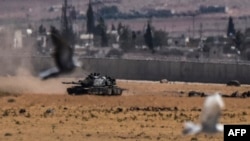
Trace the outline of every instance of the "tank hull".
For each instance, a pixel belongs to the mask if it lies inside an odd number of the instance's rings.
[[[95,95],[108,95],[106,96],[122,95],[123,89],[115,86],[105,87],[86,87],[76,86],[72,86],[74,87],[67,88],[67,91],[69,95],[82,95],[86,94]]]

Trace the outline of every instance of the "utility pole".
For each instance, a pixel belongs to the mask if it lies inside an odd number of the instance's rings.
[[[193,35],[192,35],[194,39],[195,29],[195,16],[196,16],[194,12],[192,15],[193,27]]]
[[[70,17],[68,15],[68,11],[69,5],[68,7],[68,2],[69,1],[65,0],[64,1],[62,8],[61,23],[61,31],[62,35],[64,38],[65,39],[72,45],[74,44],[74,38],[75,40],[74,36],[72,24],[72,19],[70,19]]]
[[[248,27],[248,17],[247,16],[244,18],[245,22],[245,31]]]
[[[204,24],[200,23],[200,31],[199,29],[200,35],[200,40],[202,38],[203,34],[203,25]]]
[[[63,31],[67,31],[69,27],[68,23],[69,25],[69,22],[67,16],[67,6],[68,8],[67,0],[64,0],[64,2],[62,8],[61,23],[61,30]]]

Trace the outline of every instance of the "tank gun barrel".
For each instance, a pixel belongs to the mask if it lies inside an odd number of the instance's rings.
[[[82,83],[71,81],[73,82],[62,82],[62,84],[80,84]]]

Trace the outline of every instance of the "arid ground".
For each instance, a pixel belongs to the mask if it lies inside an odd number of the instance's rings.
[[[72,81],[77,79],[61,78],[51,80],[41,81],[36,78],[20,77],[0,77],[0,140],[23,141],[53,141],[57,140],[62,141],[82,141],[86,140],[91,141],[170,141],[187,141],[196,140],[203,141],[207,140],[216,141],[223,141],[223,133],[212,135],[201,134],[194,136],[182,136],[183,122],[190,120],[198,123],[204,97],[188,97],[187,95],[190,90],[201,91],[210,94],[217,92],[229,95],[235,91],[242,92],[250,90],[250,85],[243,85],[239,87],[230,87],[223,84],[207,84],[189,83],[173,82],[165,83],[142,81],[137,81],[117,80],[117,85],[128,90],[124,91],[121,96],[101,96],[87,95],[75,96],[67,95],[66,88],[69,86],[61,84],[62,81]],[[220,121],[224,124],[246,124],[250,122],[250,106],[248,98],[224,98],[226,107],[223,111]]]

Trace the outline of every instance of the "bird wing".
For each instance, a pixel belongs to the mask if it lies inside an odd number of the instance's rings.
[[[217,125],[221,112],[222,108],[224,107],[224,103],[221,96],[218,94],[213,94],[215,95],[208,96],[205,101],[204,104],[204,106],[200,117],[201,123],[203,130],[210,132],[216,131],[217,129],[216,125]]]
[[[50,77],[54,77],[58,75],[59,75],[60,71],[57,67],[53,67],[53,68],[48,69],[44,71],[40,72],[39,76],[40,78],[45,80],[46,79]]]
[[[187,122],[184,124],[184,128],[182,132],[184,135],[188,135],[186,134],[191,135],[193,135],[199,133],[200,133],[201,129],[201,126],[197,124],[195,124],[192,122]]]
[[[224,131],[224,125],[219,123],[216,125],[216,127],[217,131],[222,132]]]
[[[51,29],[51,37],[54,47],[55,47],[53,56],[55,60],[55,62],[59,69],[61,69],[63,71],[72,70],[74,66],[73,59],[73,49],[69,44],[62,36],[59,32],[58,30],[53,27]]]

